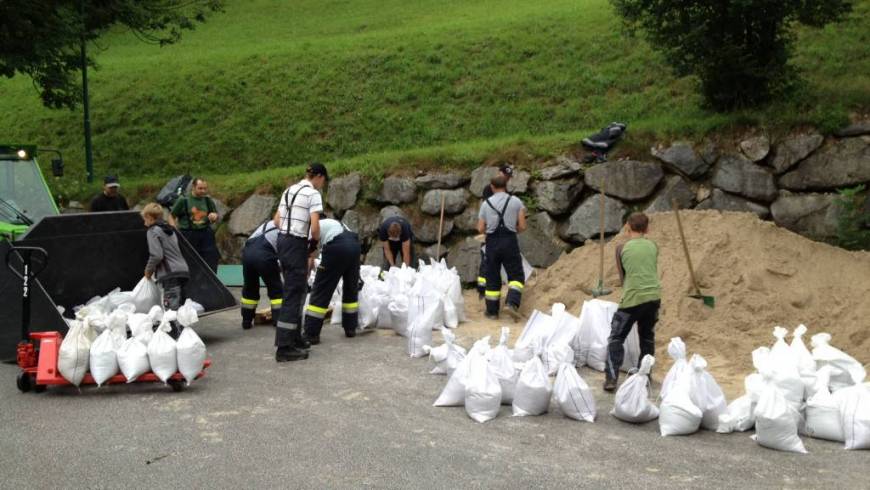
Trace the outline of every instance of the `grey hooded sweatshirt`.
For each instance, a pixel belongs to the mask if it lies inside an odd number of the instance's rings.
[[[154,274],[155,280],[162,281],[172,278],[189,278],[188,266],[180,251],[177,230],[161,220],[148,228],[147,233],[147,240],[150,255],[145,270]]]

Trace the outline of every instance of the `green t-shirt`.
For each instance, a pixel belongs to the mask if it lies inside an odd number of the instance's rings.
[[[624,244],[621,255],[621,262],[625,271],[622,297],[619,306],[621,308],[628,308],[661,298],[661,287],[657,272],[657,261],[658,251],[656,243],[646,238],[634,238]]]
[[[210,223],[208,217],[208,213],[216,211],[216,206],[209,196],[197,197],[191,195],[178,198],[171,211],[172,215],[178,219],[178,229],[203,229],[209,227]]]

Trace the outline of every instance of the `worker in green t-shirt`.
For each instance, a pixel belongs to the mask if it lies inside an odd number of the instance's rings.
[[[629,217],[624,228],[629,238],[627,242],[618,246],[616,252],[616,260],[623,288],[622,296],[619,307],[612,320],[610,336],[608,340],[608,356],[606,364],[604,390],[612,391],[616,390],[619,371],[624,359],[624,343],[633,326],[637,323],[640,346],[640,360],[647,354],[654,356],[654,331],[661,303],[661,287],[657,271],[658,248],[656,243],[644,237],[648,231],[649,219],[644,213],[633,213]]]
[[[215,203],[208,195],[209,190],[208,183],[203,179],[197,178],[192,181],[191,188],[191,195],[180,197],[173,206],[170,213],[170,224],[179,229],[182,234],[212,270],[216,273],[220,256],[216,243],[214,231],[211,226],[218,221],[219,217]]]

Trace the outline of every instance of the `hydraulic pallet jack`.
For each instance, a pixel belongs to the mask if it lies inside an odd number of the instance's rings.
[[[42,332],[30,332],[30,309],[32,284],[37,275],[44,270],[48,262],[48,254],[43,248],[35,247],[12,246],[5,256],[6,266],[18,277],[22,280],[22,336],[17,348],[17,363],[21,370],[17,377],[17,387],[22,392],[43,392],[49,385],[70,385],[69,381],[62,377],[58,369],[58,359],[63,336],[58,331]],[[184,389],[185,381],[182,375],[177,372],[166,381],[172,390],[178,392]],[[151,371],[136,378],[133,382],[160,382],[159,378]],[[118,374],[108,380],[103,384],[121,384],[128,382],[122,374]],[[17,255],[22,264],[21,273],[12,264],[13,253]],[[86,386],[96,384],[89,372],[84,378],[81,384]],[[212,364],[208,358],[197,378],[205,377],[205,370]]]

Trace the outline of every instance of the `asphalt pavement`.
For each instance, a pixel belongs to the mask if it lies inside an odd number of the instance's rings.
[[[157,383],[88,388],[54,387],[43,393],[19,393],[15,386],[16,365],[0,364],[0,487],[5,488],[404,488],[666,488],[868,488],[869,451],[845,451],[842,445],[804,437],[809,455],[792,454],[765,449],[750,440],[750,433],[724,435],[703,431],[689,437],[660,437],[656,421],[643,425],[624,424],[609,415],[613,397],[599,390],[603,375],[582,368],[581,374],[596,390],[599,417],[593,424],[574,421],[555,413],[534,417],[512,417],[510,407],[504,406],[498,418],[482,425],[472,421],[462,408],[432,407],[447,378],[430,374],[427,359],[408,359],[404,339],[382,330],[347,340],[340,328],[327,327],[307,361],[278,364],[274,361],[273,329],[265,325],[242,331],[237,310],[206,317],[195,327],[207,345],[213,364],[206,376],[179,394]]]

